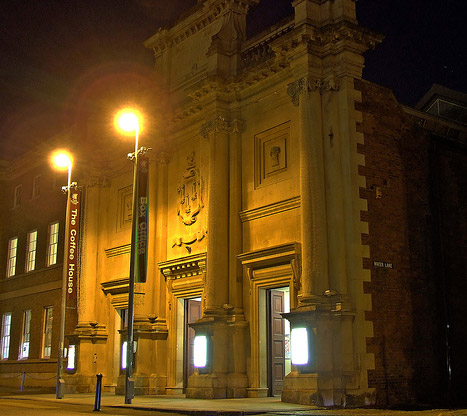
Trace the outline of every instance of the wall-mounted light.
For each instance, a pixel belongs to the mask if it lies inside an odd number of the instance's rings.
[[[308,332],[307,328],[303,327],[298,327],[291,330],[291,360],[292,364],[297,365],[307,365],[309,362],[309,353],[308,336]]]
[[[121,358],[121,369],[124,370],[127,368],[127,347],[128,343],[129,342],[125,341],[122,343]],[[133,353],[136,353],[137,347],[137,341],[134,341],[134,344]]]
[[[76,361],[76,346],[74,345],[69,345],[67,351],[67,370],[71,371],[75,369]]]
[[[208,356],[207,335],[197,335],[194,339],[194,348],[193,352],[194,360],[194,366],[198,368],[203,368],[207,366]]]
[[[126,369],[127,365],[127,341],[125,341],[122,343],[121,360],[121,368],[122,370]]]

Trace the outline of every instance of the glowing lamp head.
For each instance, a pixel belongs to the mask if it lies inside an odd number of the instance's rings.
[[[51,159],[54,166],[56,168],[60,170],[67,169],[72,166],[73,162],[73,158],[70,153],[67,152],[62,150],[61,150],[54,152]]]
[[[142,118],[141,114],[137,110],[129,108],[125,108],[116,113],[114,120],[114,124],[117,130],[124,134],[135,134],[140,130]]]

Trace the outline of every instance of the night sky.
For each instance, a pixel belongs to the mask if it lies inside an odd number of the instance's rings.
[[[103,101],[98,89],[121,88],[122,84],[137,85],[136,91],[147,90],[151,81],[147,81],[153,64],[152,52],[144,48],[143,42],[161,27],[167,27],[181,14],[197,3],[194,0],[2,0],[0,7],[0,159],[8,159],[20,154],[27,148],[74,121],[82,106]],[[358,0],[357,14],[360,24],[386,36],[384,42],[373,51],[367,53],[364,78],[390,88],[401,103],[413,106],[435,82],[467,93],[466,0]],[[251,25],[250,36],[293,12],[290,0],[263,0],[251,12],[248,21]]]

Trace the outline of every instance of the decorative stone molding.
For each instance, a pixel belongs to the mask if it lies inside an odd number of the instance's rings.
[[[124,293],[128,293],[129,283],[129,278],[123,278],[121,279],[117,279],[101,283],[101,289],[105,295],[109,294],[114,295]]]
[[[126,244],[124,245],[115,247],[107,249],[104,250],[106,257],[109,258],[118,256],[126,254],[129,254],[131,251],[131,246],[130,244]]]
[[[260,207],[242,211],[239,214],[242,223],[250,221],[272,215],[289,210],[296,209],[300,207],[300,196],[296,196],[288,199],[270,204]]]
[[[285,24],[280,27],[266,37],[260,38],[258,41],[255,37],[256,42],[252,43],[250,41],[242,51],[241,60],[242,71],[253,68],[277,56],[271,46],[271,42],[279,38],[292,30],[294,26],[293,17],[290,17]]]
[[[311,25],[307,25],[305,28],[301,27],[297,28],[274,45],[275,52],[284,54],[295,52],[301,48],[304,52],[309,53],[321,58],[348,50],[362,54],[368,50],[373,48],[383,40],[384,36],[374,32],[349,21],[341,21],[333,23],[327,24],[321,27]]]
[[[108,334],[106,330],[106,326],[93,321],[85,323],[79,322],[72,335],[66,335],[70,342],[74,344],[78,344],[82,342],[101,343],[106,343],[108,336]]]
[[[206,252],[180,258],[159,262],[158,265],[160,270],[167,280],[173,280],[202,275],[206,270]]]
[[[250,283],[256,279],[261,278],[262,270],[280,265],[289,264],[293,275],[292,281],[294,289],[299,290],[300,286],[300,266],[301,262],[300,258],[301,254],[301,247],[299,243],[293,242],[294,243],[285,244],[240,254],[237,258],[245,268],[250,281]]]
[[[287,85],[287,93],[291,98],[292,102],[295,106],[299,106],[299,96],[303,93],[311,91],[318,91],[321,93],[325,91],[337,91],[339,88],[339,81],[335,77],[331,77],[324,80],[322,79],[308,77],[304,77],[294,82]]]
[[[101,283],[101,289],[105,295],[110,295],[110,302],[112,306],[116,309],[123,309],[128,307],[128,298],[129,282],[129,278],[124,278],[120,279],[117,279]],[[138,295],[142,295],[144,293],[138,293]]]
[[[144,43],[145,47],[152,48],[156,58],[168,48],[175,46],[199,32],[203,30],[226,13],[229,9],[236,13],[246,14],[250,5],[258,4],[259,0],[211,0],[204,2],[203,8],[198,12],[194,13],[181,24],[174,27],[173,30],[160,30],[153,36]]]

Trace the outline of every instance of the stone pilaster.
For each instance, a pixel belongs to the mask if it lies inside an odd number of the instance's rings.
[[[228,303],[228,265],[229,219],[228,215],[229,197],[229,124],[223,117],[218,117],[202,126],[201,134],[209,140],[209,171],[208,186],[207,253],[207,271],[204,291],[205,301],[204,314],[224,313],[221,306]]]
[[[208,365],[189,377],[186,395],[192,398],[207,398],[246,397],[248,384],[246,372],[246,351],[241,349],[245,344],[247,324],[239,307],[241,294],[237,282],[237,270],[234,266],[229,269],[229,255],[233,262],[236,261],[233,253],[229,251],[230,232],[237,233],[237,246],[239,243],[237,225],[229,215],[229,205],[238,208],[237,191],[230,195],[229,191],[231,182],[236,183],[237,176],[230,177],[231,172],[235,172],[239,161],[235,155],[231,167],[230,151],[237,152],[235,139],[229,151],[231,134],[240,134],[240,124],[237,120],[228,122],[220,116],[203,125],[200,134],[209,140],[209,146],[208,211],[207,270],[204,288],[205,304],[202,318],[192,325],[197,335],[206,335],[210,341]],[[230,305],[230,289],[237,307]]]
[[[333,80],[325,82],[321,80],[304,77],[289,85],[288,92],[291,97],[293,104],[299,107],[299,140],[300,162],[301,222],[302,254],[301,285],[298,297],[300,305],[311,304],[321,301],[323,292],[329,288],[328,273],[328,265],[325,186],[321,99],[321,90],[325,88],[336,88]]]

